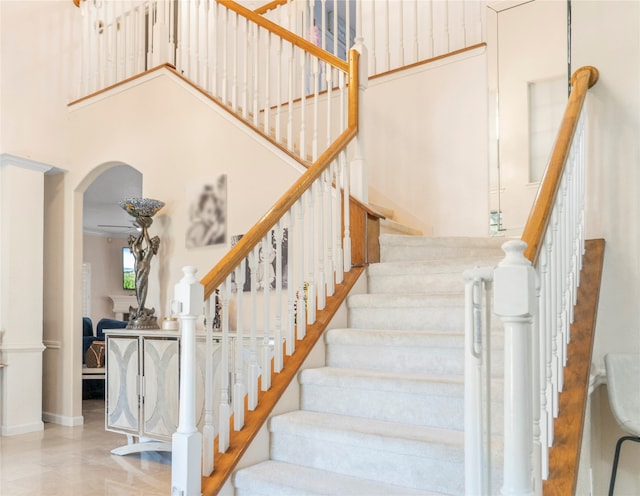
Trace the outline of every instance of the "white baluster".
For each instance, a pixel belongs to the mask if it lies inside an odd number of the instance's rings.
[[[250,49],[250,44],[251,40],[249,34],[249,30],[248,19],[242,18],[243,22],[242,24],[243,28],[241,32],[244,41],[243,56],[242,95],[241,113],[245,121],[248,117],[249,93],[248,83],[250,78],[249,73]]]
[[[213,376],[214,372],[213,355],[213,339],[212,335],[214,318],[216,314],[217,296],[215,291],[205,305],[206,334],[205,337],[205,371],[204,384],[205,388],[204,403],[204,424],[202,434],[203,441],[202,446],[202,476],[210,476],[214,468],[214,456],[213,445],[215,436],[213,406],[214,402],[213,393]]]
[[[172,492],[192,496],[200,495],[201,487],[201,472],[202,434],[197,430],[195,413],[196,397],[195,393],[196,387],[196,320],[202,313],[204,294],[204,288],[195,277],[196,267],[183,267],[184,276],[175,287],[174,298],[179,304],[179,317],[181,329],[181,344],[179,423],[176,431],[172,437]]]
[[[399,24],[397,32],[400,38],[399,43],[399,62],[398,67],[401,67],[405,65],[405,57],[404,36],[405,32],[404,21],[404,0],[402,0],[398,3],[399,15]]]
[[[238,69],[239,57],[239,35],[240,37],[239,28],[239,15],[232,11],[233,25],[231,26],[232,34],[232,71],[231,94],[231,106],[234,111],[237,112],[238,106],[238,75],[239,67]]]
[[[336,230],[335,221],[335,207],[334,190],[332,183],[334,177],[335,163],[334,159],[327,172],[328,206],[328,230],[327,234],[328,238],[327,248],[326,279],[326,292],[327,296],[332,296],[335,291],[335,270],[334,255]],[[336,188],[337,186],[337,176],[336,178]]]
[[[263,123],[263,131],[265,135],[272,136],[270,127],[271,125],[270,119],[271,85],[271,55],[272,47],[271,42],[272,36],[270,31],[264,29],[265,48],[263,51],[265,54],[265,58],[264,89],[264,100],[265,102],[263,112],[264,112]]]
[[[543,243],[539,258],[538,267],[540,282],[540,289],[538,321],[539,353],[539,390],[541,451],[541,476],[544,481],[548,476],[548,445],[549,427],[548,427],[550,406],[548,403],[548,397],[549,379],[547,375],[550,371],[548,368],[549,364],[548,335],[548,278],[547,255],[546,248]]]
[[[253,82],[251,91],[253,96],[252,112],[253,114],[253,124],[257,129],[259,125],[259,72],[260,74],[259,65],[259,52],[260,48],[259,39],[260,33],[259,26],[252,23],[253,57]]]
[[[223,17],[222,21],[223,25],[223,35],[222,58],[222,90],[221,92],[223,104],[228,105],[228,96],[229,78],[228,73],[229,63],[228,59],[229,55],[228,41],[229,35],[229,9],[223,8]]]
[[[385,20],[384,40],[384,44],[385,70],[391,70],[391,53],[390,44],[389,21],[390,17],[389,12],[389,0],[384,0],[385,12]]]
[[[326,304],[326,294],[325,265],[327,238],[327,230],[325,218],[326,198],[329,190],[326,179],[327,171],[325,170],[322,174],[318,185],[319,193],[317,196],[318,200],[318,226],[319,230],[318,243],[319,248],[318,261],[317,304],[317,309],[320,310],[324,309]]]
[[[343,209],[344,229],[343,227],[344,235],[342,242],[343,250],[343,271],[347,272],[351,270],[352,249],[352,245],[350,233],[350,175],[349,164],[345,157],[343,162],[344,168],[342,175],[343,177],[343,193],[344,205]]]
[[[244,325],[243,320],[243,291],[246,280],[245,270],[246,262],[244,259],[236,270],[237,291],[236,294],[236,318],[237,324],[235,344],[235,376],[233,396],[234,430],[237,431],[241,430],[244,425],[244,404],[245,390],[243,373],[244,363],[243,357],[244,341],[243,329]]]
[[[282,265],[283,253],[283,234],[282,221],[280,221],[275,229],[276,259],[276,293],[275,297],[276,301],[275,312],[274,354],[274,372],[279,373],[282,369],[283,364],[282,327],[282,289],[283,269]]]
[[[251,278],[251,306],[250,313],[251,317],[250,326],[250,331],[249,362],[247,375],[248,405],[248,410],[253,411],[257,406],[258,384],[257,341],[257,309],[258,275],[258,264],[260,244],[257,244],[249,255],[249,263]],[[242,342],[238,343],[243,347]]]
[[[294,150],[293,135],[293,112],[294,90],[294,47],[291,43],[286,43],[289,48],[288,71],[288,104],[287,109],[288,113],[287,124],[287,148],[290,152]]]
[[[296,260],[298,265],[297,276],[298,287],[296,317],[296,339],[300,340],[304,338],[306,334],[306,298],[305,269],[304,242],[305,238],[304,219],[304,197],[305,193],[296,203],[297,223],[296,235],[297,243]]]
[[[420,51],[418,33],[419,33],[418,28],[418,0],[414,0],[413,3],[413,61],[416,62],[420,60]]]
[[[229,420],[231,416],[230,399],[230,391],[229,376],[230,372],[229,355],[229,323],[230,319],[229,310],[230,310],[229,303],[231,295],[231,275],[229,275],[226,280],[220,291],[221,303],[221,307],[222,347],[220,369],[220,392],[221,390],[219,411],[218,448],[219,452],[223,453],[227,451],[229,446],[230,430],[230,425]]]
[[[545,369],[541,365],[541,344],[543,340],[541,337],[541,319],[540,308],[541,294],[540,281],[534,270],[535,280],[535,305],[533,309],[532,321],[532,325],[530,337],[531,341],[529,345],[531,356],[531,377],[532,431],[533,435],[532,442],[532,471],[534,483],[534,491],[537,496],[542,496],[542,456],[543,450],[542,446],[541,407],[541,386],[540,373]]]
[[[315,247],[317,238],[315,224],[315,216],[317,189],[317,182],[315,180],[307,194],[308,222],[307,221],[308,229],[307,245],[308,247],[308,262],[306,302],[307,320],[307,324],[313,324],[316,319],[316,294],[315,275],[316,265],[315,261],[316,257],[316,252]]]
[[[287,275],[288,285],[287,328],[285,340],[286,342],[286,355],[291,356],[295,350],[295,337],[294,333],[295,327],[295,292],[296,282],[294,278],[294,264],[295,258],[294,245],[294,241],[298,227],[295,222],[295,216],[292,208],[288,213],[289,226],[287,238],[287,246],[288,260],[287,269],[288,277]]]
[[[337,162],[334,162],[336,175],[335,182],[335,207],[333,223],[334,223],[335,243],[335,252],[334,275],[336,284],[342,283],[344,278],[345,264],[345,258],[341,236],[342,229],[341,228],[341,189],[345,195],[348,188],[345,189],[345,181],[344,177],[346,164],[346,153],[343,149],[339,154]],[[348,216],[348,209],[344,214]],[[345,226],[349,224],[345,219]]]
[[[217,40],[217,34],[220,28],[218,17],[218,2],[208,2],[209,6],[208,13],[210,19],[208,37],[209,43],[214,43],[209,53],[209,65],[210,69],[209,82],[209,90],[213,96],[218,97],[218,73],[219,69],[218,65],[219,43]]]
[[[280,255],[278,250],[274,250],[273,242],[275,235],[274,231],[270,231],[262,240],[262,249],[264,256],[263,286],[264,290],[263,323],[264,329],[263,333],[262,354],[261,387],[261,391],[267,391],[271,386],[271,358],[269,350],[270,332],[271,325],[270,320],[270,309],[271,301],[270,296],[272,280],[266,275],[272,273],[266,268],[270,268],[273,260]],[[277,277],[274,270],[274,277]]]

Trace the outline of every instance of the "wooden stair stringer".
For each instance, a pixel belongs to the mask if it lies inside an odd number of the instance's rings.
[[[581,447],[588,395],[589,381],[600,287],[603,268],[605,241],[602,239],[586,240],[577,301],[574,311],[574,321],[570,329],[571,340],[567,349],[567,365],[564,370],[564,388],[559,397],[559,415],[554,422],[554,443],[549,452],[549,477],[543,484],[543,495],[548,496],[561,496],[574,495],[576,490]]]

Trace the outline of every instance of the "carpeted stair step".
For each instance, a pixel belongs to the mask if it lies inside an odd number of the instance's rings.
[[[236,489],[235,496],[443,496],[445,494],[421,490],[354,477],[288,463],[270,460],[238,471],[235,476],[234,482]]]
[[[497,237],[440,237],[416,236],[397,234],[381,234],[379,238],[381,262],[415,261],[454,259],[467,260],[473,263],[478,259],[484,259],[505,256],[500,247],[508,239]]]
[[[348,321],[348,326],[354,328],[403,329],[408,330],[423,330],[434,329],[460,332],[464,330],[464,294],[454,295],[444,293],[439,295],[411,294],[359,294],[348,296],[347,303],[349,312]]]
[[[448,494],[461,494],[464,490],[464,437],[462,432],[436,429],[413,425],[323,413],[311,412],[300,410],[273,417],[270,422],[271,440],[271,459],[351,476],[424,490],[444,492]],[[451,476],[460,473],[460,478]]]
[[[463,376],[427,375],[324,367],[304,370],[300,373],[299,379],[301,386],[301,406],[303,410],[328,413],[440,428],[462,430],[464,426],[464,391]]]
[[[463,332],[422,330],[401,330],[337,328],[329,330],[325,334],[327,365],[332,367],[428,374],[464,375],[464,336]],[[501,376],[503,369],[503,332],[491,334],[491,345],[493,350],[492,373],[494,377]]]
[[[464,335],[460,332],[450,332],[419,330],[356,329],[348,328],[346,329],[330,329],[325,335],[327,359],[327,365],[333,367],[353,368],[365,370],[380,370],[411,373],[464,375],[464,357],[463,353]]]
[[[371,264],[367,270],[368,293],[428,293],[436,290],[441,293],[453,293],[462,294],[464,290],[464,280],[463,275],[465,271],[474,267],[495,267],[502,258],[497,257],[477,259],[473,261],[443,260],[437,260],[421,262],[391,262]]]
[[[432,330],[464,332],[464,294],[436,293],[430,294],[416,293],[414,294],[358,294],[349,296],[347,300],[348,314],[348,326],[353,328],[362,329],[373,328],[395,330]],[[492,330],[499,330],[500,324],[498,317],[492,317],[491,322]]]

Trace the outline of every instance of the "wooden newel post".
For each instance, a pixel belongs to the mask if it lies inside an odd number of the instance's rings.
[[[183,267],[184,276],[175,287],[174,297],[176,302],[182,332],[181,343],[179,421],[177,430],[172,437],[172,496],[199,496],[201,492],[201,472],[202,434],[197,430],[195,409],[196,369],[196,320],[203,310],[204,294],[204,288],[195,277],[196,267]]]
[[[501,491],[502,495],[533,495],[532,466],[533,433],[532,410],[532,390],[531,337],[533,317],[536,310],[536,274],[529,260],[524,257],[526,243],[518,240],[506,242],[503,246],[506,256],[499,264],[494,273],[494,310],[504,323],[504,449],[503,485]]]

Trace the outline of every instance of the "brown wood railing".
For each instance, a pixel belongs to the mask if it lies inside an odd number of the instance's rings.
[[[569,151],[578,123],[578,119],[580,115],[586,98],[587,90],[597,83],[599,74],[596,68],[591,66],[586,66],[576,70],[571,79],[572,89],[551,156],[531,211],[522,234],[521,239],[527,243],[525,257],[535,264],[539,254],[542,239],[551,218],[551,213],[569,155]]]
[[[348,96],[346,128],[317,158],[308,169],[204,277],[200,280],[205,289],[205,300],[228,280],[233,271],[246,259],[311,187],[339,157],[358,133],[359,52],[351,49],[346,63],[296,35],[265,19],[256,13],[228,0],[218,0],[219,3],[275,35],[306,51],[310,54],[348,74]],[[259,388],[257,407],[251,411],[245,403],[243,428],[239,430],[229,429],[228,449],[222,453],[218,453],[218,437],[214,443],[214,470],[210,477],[203,477],[202,484],[203,495],[216,495],[228,479],[253,439],[302,365],[305,359],[319,339],[340,304],[363,271],[361,267],[345,269],[344,281],[336,286],[334,294],[327,297],[327,302],[324,310],[318,310],[315,322],[307,325],[305,338],[296,340],[294,355],[284,356],[282,372],[271,371],[270,382],[271,386],[266,392]],[[354,240],[356,257],[365,252],[369,257],[371,250],[368,246],[360,247],[366,241],[359,236]],[[350,217],[364,211],[358,202],[351,201]],[[232,426],[234,421],[233,415],[229,421]]]

